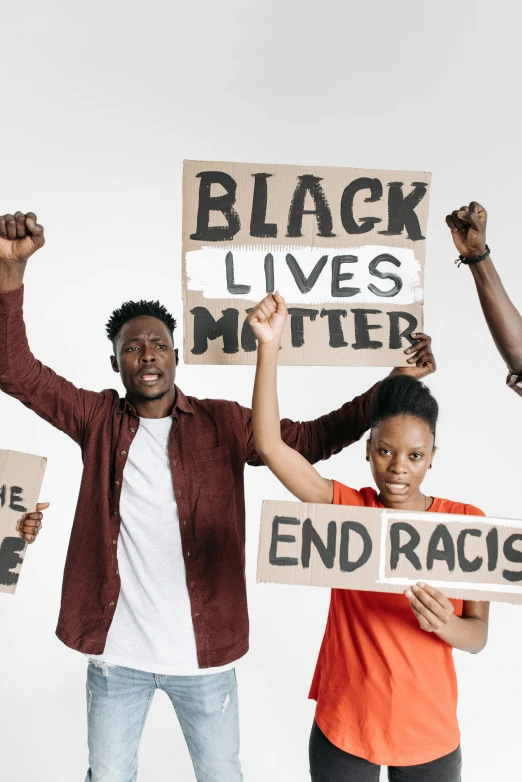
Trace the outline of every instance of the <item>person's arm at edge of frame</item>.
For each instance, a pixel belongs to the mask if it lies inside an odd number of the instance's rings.
[[[301,501],[328,504],[332,502],[333,494],[333,482],[322,477],[303,456],[284,442],[281,436],[277,390],[277,366],[281,335],[287,314],[284,300],[277,291],[273,296],[267,296],[249,315],[249,323],[258,341],[257,362],[252,404],[252,418],[254,445],[257,452],[269,468],[291,493]]]
[[[522,317],[510,299],[490,256],[482,261],[468,264],[474,279],[480,302],[488,327],[498,350],[511,372],[517,375],[522,374]],[[478,202],[472,201],[468,207],[464,206],[446,217],[446,221],[451,231],[453,240],[459,254],[467,258],[478,257],[486,251],[486,238],[487,212]]]
[[[113,394],[105,392],[99,393],[78,388],[36,359],[31,352],[27,339],[23,313],[24,276],[27,260],[45,244],[44,231],[33,212],[17,213],[0,216],[0,389],[19,401],[65,433],[78,443],[82,441],[86,423],[113,399]]]

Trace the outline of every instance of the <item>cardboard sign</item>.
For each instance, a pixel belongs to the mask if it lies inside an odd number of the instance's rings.
[[[444,591],[447,596],[455,598],[522,603],[522,521],[453,514],[407,512],[360,507],[265,501],[263,505],[258,560],[257,581],[322,586],[370,591],[403,593],[408,585],[424,581]]]
[[[0,450],[0,592],[15,593],[23,560],[27,545],[17,532],[16,525],[23,513],[35,511],[45,470],[46,458],[19,452]]]
[[[205,364],[255,364],[256,340],[246,321],[249,311],[268,293],[278,289],[286,299],[290,314],[282,343],[279,363],[290,365],[357,365],[392,366],[407,365],[403,350],[412,342],[410,334],[423,329],[423,276],[431,174],[424,172],[386,171],[345,168],[185,161],[183,180],[183,270],[185,362]]]

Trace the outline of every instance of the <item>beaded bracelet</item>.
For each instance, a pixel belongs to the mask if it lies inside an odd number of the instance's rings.
[[[475,257],[467,258],[461,254],[455,261],[459,268],[462,263],[466,265],[478,263],[482,261],[487,258],[490,254],[490,250],[487,244],[486,244],[484,253],[480,255]]]

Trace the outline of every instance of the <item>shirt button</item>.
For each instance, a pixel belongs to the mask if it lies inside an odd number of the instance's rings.
[[[187,557],[190,557],[190,551],[187,551]]]
[[[125,456],[127,452],[124,450],[122,450],[121,453],[122,456]]]
[[[115,546],[117,544],[117,540],[116,539],[112,539],[114,540],[112,541]]]
[[[119,574],[119,570],[117,568],[115,571],[116,576],[117,575]]]
[[[115,509],[112,513],[113,516],[117,516],[118,514],[118,513]]]
[[[129,430],[132,434],[133,432],[134,434],[135,430],[134,428],[130,428]]]
[[[109,602],[109,606],[112,606],[110,607],[114,606],[114,602]]]
[[[192,580],[190,584],[191,588],[194,588],[195,586],[195,582],[193,581]]]
[[[119,486],[119,484],[120,486],[119,481],[115,481],[115,486]]]

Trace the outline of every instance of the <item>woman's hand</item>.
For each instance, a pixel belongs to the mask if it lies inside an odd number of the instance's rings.
[[[423,583],[419,583],[406,590],[405,594],[410,603],[410,606],[418,621],[420,626],[424,631],[439,633],[444,630],[454,614],[453,604],[441,591]]]
[[[17,523],[16,528],[19,533],[19,535],[26,543],[30,544],[34,542],[42,527],[43,511],[49,507],[50,503],[38,503],[34,512],[29,513],[25,513]]]
[[[287,315],[285,300],[277,290],[274,294],[269,294],[259,303],[249,315],[247,320],[259,344],[273,344],[279,346],[283,329]]]

